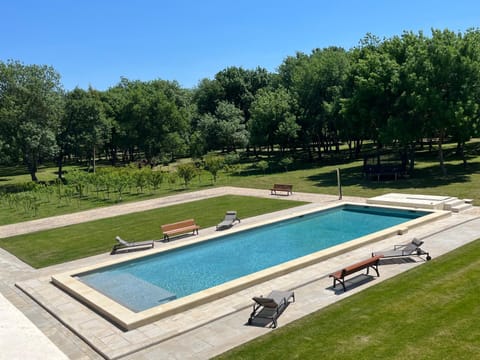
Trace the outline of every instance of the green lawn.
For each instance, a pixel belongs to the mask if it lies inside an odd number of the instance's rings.
[[[332,305],[322,310],[269,333],[264,336],[222,355],[218,359],[372,359],[476,359],[480,353],[480,327],[478,323],[480,316],[480,239],[474,242]]]
[[[292,183],[294,191],[330,194],[338,194],[336,168],[340,168],[344,196],[372,197],[390,192],[399,192],[432,195],[444,195],[473,199],[475,204],[480,204],[480,143],[477,139],[468,144],[469,159],[466,168],[454,152],[454,143],[446,146],[445,156],[448,175],[442,176],[438,162],[436,152],[417,151],[415,170],[408,178],[398,180],[388,179],[379,182],[374,179],[365,179],[362,175],[362,160],[348,161],[342,156],[327,158],[320,163],[309,163],[296,160],[287,173],[277,166],[278,158],[273,157],[269,160],[272,166],[264,175],[254,169],[254,159],[243,163],[239,172],[231,174],[220,171],[217,182],[213,185],[210,174],[204,172],[192,181],[186,189],[181,183],[171,184],[164,182],[158,190],[145,190],[142,194],[133,189],[126,189],[122,202],[130,202],[208,188],[215,186],[233,186],[255,188],[268,190],[274,183]],[[16,201],[14,207],[0,197],[0,225],[84,210],[117,203],[117,197],[113,192],[109,198],[98,197],[91,188],[87,195],[80,200],[76,198],[70,200],[56,198],[55,194],[51,194],[49,200],[43,199],[39,206],[37,215],[27,212]],[[0,167],[0,191],[28,179],[20,167],[10,168]],[[42,169],[38,176],[45,180],[55,179],[54,167]]]
[[[258,198],[245,196],[221,196],[213,198],[202,200],[141,212],[44,231],[2,239],[0,239],[0,246],[32,266],[38,268],[61,263],[109,251],[115,243],[114,239],[117,234],[130,241],[135,241],[151,239],[162,239],[160,225],[185,219],[192,218],[203,228],[216,225],[222,219],[226,210],[235,209],[241,219],[305,204],[297,201]]]

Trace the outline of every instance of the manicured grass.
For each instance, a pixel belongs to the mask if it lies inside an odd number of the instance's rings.
[[[480,353],[480,327],[477,322],[480,317],[479,295],[480,291],[480,239],[461,248],[332,305],[311,315],[271,332],[264,336],[222,355],[217,359],[386,359],[475,359]]]
[[[213,198],[202,200],[136,213],[69,226],[61,228],[7,238],[0,240],[0,246],[35,268],[43,267],[93,255],[109,251],[115,243],[114,239],[117,234],[128,241],[137,241],[151,239],[162,239],[160,225],[192,218],[203,228],[216,225],[223,218],[225,211],[233,209],[237,211],[240,218],[245,218],[301,205],[305,203],[295,201],[259,198],[244,196],[221,196]]]

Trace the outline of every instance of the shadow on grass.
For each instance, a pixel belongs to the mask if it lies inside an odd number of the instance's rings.
[[[360,186],[371,189],[382,189],[384,188],[401,190],[415,188],[428,188],[437,187],[459,183],[466,183],[471,181],[471,174],[480,172],[480,162],[474,163],[469,163],[465,168],[462,163],[456,164],[446,164],[447,176],[442,176],[440,167],[437,164],[426,167],[415,169],[411,176],[402,178],[395,181],[393,178],[383,177],[379,181],[375,178],[368,179],[363,176],[363,166],[356,166],[341,170],[341,178],[342,186]],[[330,173],[322,173],[310,176],[307,179],[314,182],[314,186],[320,187],[331,186],[337,186],[337,178]]]

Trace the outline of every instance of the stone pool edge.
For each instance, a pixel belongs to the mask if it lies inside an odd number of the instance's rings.
[[[181,243],[173,243],[158,249],[154,249],[147,254],[143,253],[117,259],[113,259],[102,263],[51,276],[52,283],[109,320],[125,331],[132,330],[158,320],[229,295],[251,286],[294,271],[367,244],[381,240],[396,234],[404,234],[410,229],[442,218],[451,215],[451,211],[437,210],[421,210],[431,213],[421,217],[350,241],[345,243],[298,258],[199,292],[137,313],[130,310],[76,279],[76,275],[118,263],[135,259],[209,240],[225,235],[224,232],[195,237]],[[229,234],[280,221],[323,210],[348,205],[375,208],[383,208],[400,209],[399,207],[369,204],[365,205],[349,202],[342,202],[326,206],[322,205],[311,207],[300,206],[289,214],[262,221],[258,221],[244,226],[232,228]],[[402,210],[418,211],[419,209],[401,207]]]

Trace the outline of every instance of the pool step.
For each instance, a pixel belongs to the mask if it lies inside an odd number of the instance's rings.
[[[453,198],[444,203],[444,210],[448,210],[454,212],[459,212],[470,208],[474,205],[472,205],[473,200],[471,199],[463,199]]]

